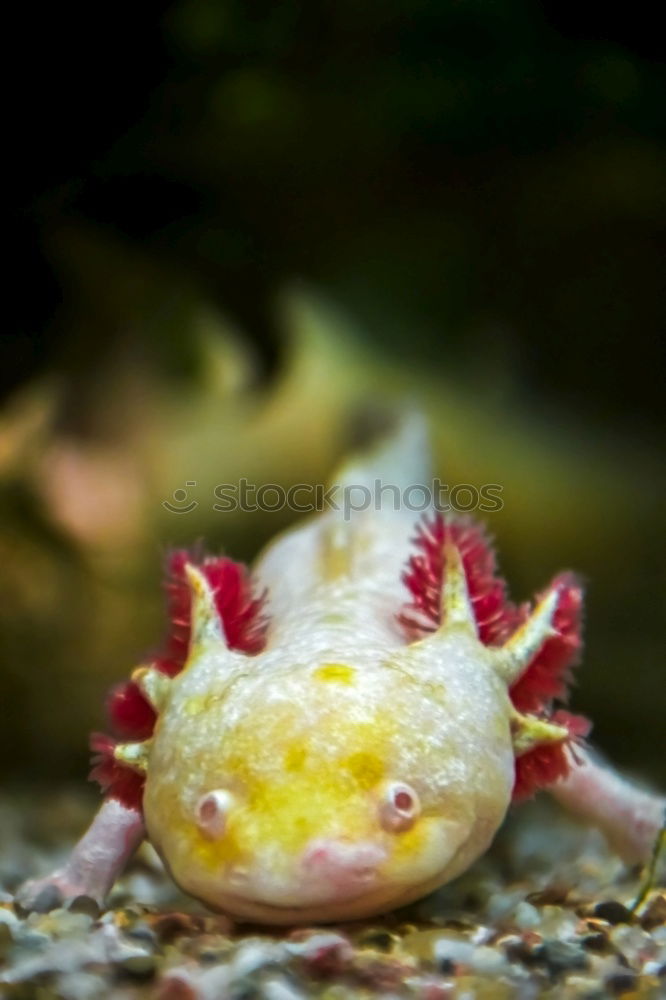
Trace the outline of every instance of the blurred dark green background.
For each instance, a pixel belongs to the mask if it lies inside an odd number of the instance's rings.
[[[166,544],[204,537],[246,558],[289,516],[243,518],[223,527],[202,504],[191,520],[166,519],[160,501],[189,480],[211,484],[250,473],[259,481],[320,480],[340,450],[357,405],[419,395],[435,426],[438,462],[461,481],[502,482],[507,509],[493,526],[519,597],[564,565],[578,566],[590,581],[589,654],[576,704],[597,719],[596,738],[617,760],[666,781],[664,754],[662,443],[663,423],[664,76],[657,8],[478,0],[466,2],[259,3],[183,0],[177,3],[14,11],[8,33],[13,75],[7,130],[11,184],[0,380],[4,407],[0,429],[2,604],[2,763],[7,774],[73,774],[85,767],[85,732],[101,722],[101,694],[110,679],[122,677],[159,630],[159,558]],[[297,302],[315,298],[317,336],[300,335]]]

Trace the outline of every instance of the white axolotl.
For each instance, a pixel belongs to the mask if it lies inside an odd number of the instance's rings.
[[[79,894],[102,900],[141,839],[148,836],[177,884],[209,906],[248,921],[280,924],[339,921],[377,914],[414,900],[459,875],[488,848],[513,798],[547,784],[558,799],[605,831],[615,848],[629,861],[647,861],[660,837],[666,800],[634,787],[591,759],[581,742],[585,721],[551,707],[566,694],[566,677],[579,648],[581,588],[571,573],[558,576],[533,607],[511,605],[483,530],[468,520],[447,520],[433,511],[424,519],[395,503],[396,492],[427,481],[426,436],[421,420],[409,416],[390,440],[345,465],[335,479],[338,500],[347,486],[379,490],[384,502],[349,514],[331,508],[283,534],[260,556],[251,581],[239,565],[226,558],[199,558],[178,551],[171,559],[171,633],[165,650],[111,696],[112,723],[124,742],[96,736],[97,765],[93,773],[108,791],[103,805],[64,867],[49,878],[28,882],[17,895],[23,907],[46,909]]]

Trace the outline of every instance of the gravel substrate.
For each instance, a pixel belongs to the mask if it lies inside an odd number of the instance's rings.
[[[666,882],[662,868],[659,883],[635,916],[630,911],[638,880],[606,848],[598,834],[575,827],[546,802],[523,807],[509,820],[489,855],[454,884],[404,910],[367,922],[327,927],[301,927],[285,930],[236,925],[224,915],[212,915],[195,901],[181,895],[163,871],[154,851],[145,845],[111,894],[109,909],[100,914],[90,899],[80,898],[68,908],[24,915],[14,909],[12,892],[23,879],[55,868],[90,817],[94,803],[74,792],[44,793],[33,790],[0,800],[0,996],[22,1000],[91,1000],[95,998],[176,1000],[298,1000],[311,997],[333,1000],[379,996],[430,1000],[528,1000],[533,998],[659,1000],[666,997]]]

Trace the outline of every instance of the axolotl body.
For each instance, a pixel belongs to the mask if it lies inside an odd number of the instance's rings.
[[[24,906],[42,908],[82,893],[102,900],[137,843],[147,835],[179,886],[211,907],[250,921],[284,924],[361,918],[403,905],[456,877],[488,848],[513,799],[547,785],[564,802],[602,827],[627,860],[646,860],[663,822],[664,799],[638,790],[592,760],[582,741],[588,723],[552,706],[566,695],[566,680],[580,648],[581,587],[573,574],[557,576],[533,607],[509,602],[486,536],[474,522],[450,520],[432,511],[423,519],[393,503],[374,503],[349,515],[329,509],[278,538],[259,559],[251,581],[232,560],[173,556],[171,585],[172,630],[166,649],[112,694],[110,709],[118,740],[96,737],[96,776],[108,792],[100,811],[62,871],[26,885],[18,895]],[[338,490],[389,482],[396,488],[427,481],[426,444],[422,422],[411,417],[388,442],[344,466],[334,480]]]

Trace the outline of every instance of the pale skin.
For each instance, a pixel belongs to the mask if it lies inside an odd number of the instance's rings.
[[[423,639],[408,643],[395,620],[404,598],[399,580],[415,519],[400,512],[366,511],[347,521],[327,513],[277,540],[260,560],[255,573],[269,591],[271,622],[264,651],[251,657],[229,649],[206,578],[193,566],[187,570],[192,594],[192,640],[184,671],[171,680],[149,667],[133,675],[159,716],[152,739],[117,748],[118,759],[146,775],[143,814],[107,799],[64,868],[48,878],[27,883],[16,897],[25,908],[46,908],[72,896],[89,895],[101,903],[142,837],[149,837],[178,885],[210,906],[246,920],[285,924],[353,919],[384,912],[421,896],[457,876],[488,848],[510,805],[515,757],[538,745],[561,741],[568,735],[560,727],[514,710],[507,691],[552,632],[558,589],[548,592],[522,627],[501,648],[480,643],[458,549],[447,546],[441,627]],[[663,823],[666,799],[641,791],[579,751],[570,775],[549,789],[566,807],[601,828],[620,855],[630,862],[648,862]],[[391,468],[416,446],[413,429],[378,457]],[[351,466],[340,481],[359,482],[359,467]]]

